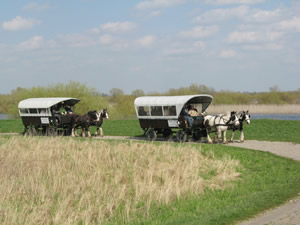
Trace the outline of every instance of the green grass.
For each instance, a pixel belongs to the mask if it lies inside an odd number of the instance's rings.
[[[245,138],[247,139],[256,140],[279,141],[291,142],[300,143],[300,135],[299,137],[300,129],[300,121],[275,120],[267,119],[262,119],[260,120],[252,120],[250,125],[244,125],[245,134]]]
[[[245,139],[248,140],[255,140],[276,141],[289,142],[300,143],[300,136],[298,135],[300,132],[300,121],[271,120],[269,119],[263,119],[259,120],[252,120],[250,125],[244,125]],[[138,120],[105,120],[102,126],[105,135],[118,136],[138,136],[143,135],[144,131],[140,128]],[[21,120],[0,120],[0,133],[19,133],[23,132],[23,126]],[[239,133],[237,130],[236,134],[235,139],[238,139]],[[95,129],[92,127],[90,132],[94,132]],[[228,136],[232,133],[229,131]]]
[[[23,120],[17,119],[13,120],[0,120],[0,133],[20,133],[24,131],[24,127],[22,121]]]
[[[154,207],[149,218],[135,221],[131,224],[206,224],[232,224],[250,217],[262,211],[273,207],[283,203],[288,199],[295,197],[300,191],[300,163],[298,162],[282,158],[269,153],[249,150],[220,145],[199,145],[195,144],[194,147],[199,148],[205,154],[209,155],[211,152],[218,157],[230,156],[233,159],[239,160],[242,166],[240,170],[242,178],[231,187],[224,190],[207,190],[204,195],[197,197],[197,196],[187,199],[180,199],[168,206]]]

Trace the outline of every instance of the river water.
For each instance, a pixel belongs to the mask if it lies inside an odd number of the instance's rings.
[[[251,119],[267,119],[284,120],[300,120],[300,114],[251,114]],[[1,114],[0,112],[0,120],[10,119],[11,117],[7,114]]]
[[[300,120],[300,114],[251,114],[251,119],[267,119],[284,120]]]
[[[4,114],[0,113],[0,120],[2,120],[9,119],[9,115],[8,114]]]

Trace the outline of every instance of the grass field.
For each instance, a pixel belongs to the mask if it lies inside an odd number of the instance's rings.
[[[294,197],[300,190],[300,163],[267,153],[220,145],[165,143],[133,142],[125,141],[108,141],[84,138],[54,137],[46,137],[0,136],[0,174],[1,178],[0,189],[0,224],[206,224],[231,224],[249,217],[263,210],[282,203],[287,199]]]
[[[277,141],[284,141],[289,142],[300,143],[300,136],[298,135],[300,132],[300,121],[291,121],[277,120],[263,119],[261,120],[252,120],[250,125],[244,125],[245,137],[246,140],[254,140]],[[103,124],[104,135],[121,136],[138,136],[143,135],[143,130],[140,128],[138,120],[106,120]],[[21,120],[0,120],[0,133],[8,133],[12,132],[19,133],[23,132],[23,126]],[[236,132],[236,139],[238,139],[239,132]],[[228,137],[230,136],[231,132],[228,132]],[[94,128],[91,128],[91,131],[94,132]]]

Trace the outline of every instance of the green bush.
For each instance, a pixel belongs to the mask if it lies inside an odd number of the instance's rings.
[[[96,110],[104,108],[108,106],[106,99],[100,96],[94,89],[87,87],[87,85],[76,82],[70,81],[67,85],[62,84],[50,85],[47,87],[34,87],[27,89],[19,88],[13,91],[12,91],[11,95],[7,98],[9,103],[8,102],[7,108],[5,112],[12,115],[16,117],[18,114],[18,103],[22,100],[29,98],[52,97],[69,97],[78,98],[81,100],[76,106],[76,112],[80,114],[86,113],[90,110]]]
[[[6,113],[16,117],[18,116],[18,111],[17,107],[19,102],[24,99],[36,97],[69,97],[78,98],[82,101],[76,105],[76,113],[83,114],[91,110],[102,110],[103,108],[107,108],[111,119],[127,119],[136,118],[134,106],[134,101],[136,97],[141,96],[145,94],[143,90],[139,89],[132,92],[131,95],[125,95],[122,89],[116,88],[112,88],[109,95],[104,96],[98,92],[93,88],[88,87],[86,84],[82,84],[78,82],[71,81],[67,84],[60,84],[50,85],[46,87],[33,87],[28,89],[22,88],[18,88],[14,90],[8,95],[0,95],[0,113]],[[171,96],[178,95],[209,94],[214,97],[213,104],[266,104],[300,104],[300,91],[286,92],[277,91],[276,89],[269,92],[251,93],[246,93],[227,91],[223,91],[217,92],[212,88],[199,84],[192,84],[187,87],[181,87],[177,89],[171,89],[164,93],[152,93],[147,95],[154,95],[152,96],[166,95]]]

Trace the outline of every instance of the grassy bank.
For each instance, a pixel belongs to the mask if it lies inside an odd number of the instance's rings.
[[[0,189],[3,194],[0,198],[0,224],[206,224],[230,224],[246,218],[264,209],[277,205],[300,192],[300,163],[278,157],[268,153],[253,151],[220,145],[190,145],[171,143],[164,144],[154,143],[104,141],[92,139],[73,138],[25,137],[11,137],[1,136],[0,141],[0,174],[1,178]]]
[[[246,140],[254,140],[277,141],[282,141],[300,143],[300,136],[298,135],[300,132],[300,121],[288,121],[278,120],[263,119],[259,120],[252,120],[250,125],[244,125],[245,136]],[[106,120],[103,124],[104,135],[121,136],[138,136],[143,135],[143,130],[140,128],[138,120]],[[23,126],[21,120],[0,120],[0,133],[19,133],[23,132]],[[239,132],[237,130],[235,139],[238,139]],[[91,127],[92,134],[96,128]],[[232,134],[229,130],[228,137]]]

